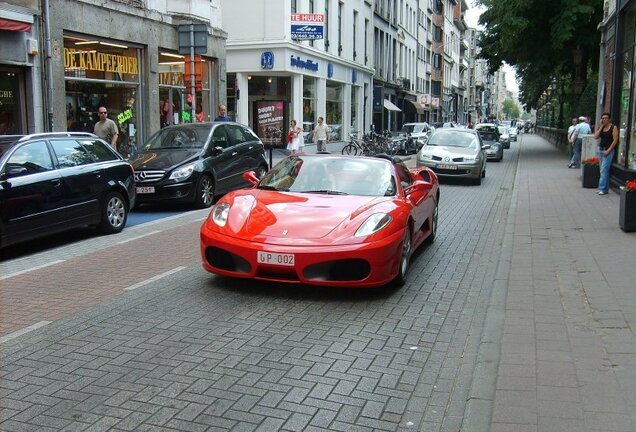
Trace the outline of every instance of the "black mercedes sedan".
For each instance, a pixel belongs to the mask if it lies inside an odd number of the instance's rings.
[[[211,206],[215,197],[230,191],[250,185],[242,176],[244,172],[255,171],[259,177],[263,176],[268,168],[263,144],[256,134],[246,126],[232,122],[212,122],[210,123],[189,123],[165,127],[152,135],[144,145],[143,150],[131,162],[135,170],[138,203],[172,203],[181,202],[190,203],[199,209]]]
[[[0,247],[73,228],[90,225],[98,227],[105,234],[118,233],[125,227],[129,210],[134,206],[136,197],[133,167],[127,162],[105,142],[93,134],[63,132],[57,133],[34,134],[25,136],[1,136],[0,141]]]

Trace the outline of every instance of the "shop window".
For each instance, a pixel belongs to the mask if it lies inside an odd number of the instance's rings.
[[[305,76],[303,79],[303,129],[307,134],[312,131],[315,125],[316,119],[315,115],[317,102],[316,81],[314,77]],[[307,143],[309,136],[305,135],[305,139]]]
[[[139,94],[141,70],[141,50],[118,41],[99,40],[90,36],[64,35],[64,66],[66,102],[67,130],[76,131],[93,132],[95,123],[99,120],[98,109],[103,106],[108,110],[108,117],[116,123],[119,130],[117,148],[138,145],[137,131],[142,129],[137,115],[141,101],[137,100]]]
[[[326,87],[326,120],[329,131],[329,137],[331,141],[337,141],[342,139],[341,132],[342,134],[342,98],[343,88],[342,84],[330,81],[328,81]]]
[[[353,132],[358,131],[358,103],[359,87],[355,86],[351,86],[351,131]]]

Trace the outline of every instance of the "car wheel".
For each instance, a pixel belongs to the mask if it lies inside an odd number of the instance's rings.
[[[214,182],[209,176],[204,174],[200,178],[197,184],[195,194],[195,206],[198,208],[206,208],[211,206],[214,200]]]
[[[498,160],[500,163],[503,159],[504,155],[503,148],[500,152],[498,159]]]
[[[112,192],[107,195],[102,203],[102,216],[99,228],[100,231],[105,234],[111,234],[121,232],[125,226],[128,214],[128,207],[126,202],[121,194],[117,192]]]
[[[481,178],[485,178],[486,174],[486,169],[485,166],[481,173]]]
[[[481,185],[482,181],[482,176],[478,176],[477,178],[473,179],[473,184],[476,185]]]
[[[397,286],[402,286],[405,284],[410,262],[411,248],[411,231],[409,226],[407,225],[403,242],[398,273],[393,283]]]
[[[345,155],[351,155],[356,156],[358,152],[358,148],[352,144],[347,144],[349,145],[344,146],[342,150],[342,154]]]

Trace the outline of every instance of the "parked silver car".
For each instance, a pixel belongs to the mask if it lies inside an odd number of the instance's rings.
[[[471,129],[457,128],[442,128],[434,131],[417,155],[417,165],[429,167],[440,177],[455,178],[464,178],[471,179],[473,183],[479,185],[485,176],[487,159],[485,152],[491,146],[483,143],[477,131]]]

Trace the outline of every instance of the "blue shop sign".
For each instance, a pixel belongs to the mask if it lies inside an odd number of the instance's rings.
[[[264,69],[273,69],[274,65],[274,53],[270,51],[267,51],[262,53],[261,58],[261,68]]]
[[[329,78],[333,77],[334,71],[334,65],[330,63],[328,63],[327,68],[327,74],[328,78]]]
[[[311,60],[310,59],[306,60],[302,60],[299,56],[295,57],[292,54],[290,64],[295,67],[308,70],[311,71],[317,72],[318,70],[318,63]]]
[[[352,83],[356,83],[357,81],[357,70],[353,69],[352,72]]]

